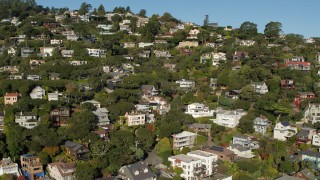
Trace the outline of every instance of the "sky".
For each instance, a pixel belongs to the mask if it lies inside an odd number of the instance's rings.
[[[238,28],[243,22],[248,21],[256,23],[258,26],[258,31],[263,32],[265,25],[271,21],[277,21],[282,23],[282,29],[285,34],[293,33],[298,34],[302,34],[305,38],[314,37],[320,37],[320,0],[235,0],[36,0],[37,3],[45,7],[67,7],[71,10],[78,9],[83,1],[84,2],[91,4],[93,8],[97,8],[101,3],[107,11],[112,11],[116,7],[120,6],[125,7],[129,6],[134,13],[138,13],[141,9],[145,9],[147,11],[147,15],[157,14],[161,15],[165,12],[168,12],[175,17],[185,22],[193,22],[202,26],[205,15],[209,15],[209,22],[217,22],[221,26],[226,26],[230,25],[234,28]]]

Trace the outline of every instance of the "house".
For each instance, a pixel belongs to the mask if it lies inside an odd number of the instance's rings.
[[[180,44],[176,47],[179,48],[191,47],[195,47],[199,46],[199,45],[198,41],[183,41],[178,43]]]
[[[292,61],[288,61],[285,63],[285,67],[288,67],[293,70],[309,71],[310,71],[311,67],[311,63],[310,62],[306,62]]]
[[[194,123],[190,125],[188,125],[188,129],[193,131],[196,132],[203,132],[209,134],[207,133],[211,133],[211,124],[204,124]]]
[[[0,67],[0,72],[8,72],[12,74],[18,73],[20,68],[17,66],[2,66],[4,67]]]
[[[176,64],[166,63],[162,66],[164,66],[164,68],[168,69],[170,71],[175,72],[176,70]]]
[[[189,36],[194,37],[195,37],[201,32],[197,29],[191,29],[189,32]]]
[[[72,58],[74,53],[74,50],[62,50],[61,52],[61,56],[64,58]]]
[[[123,44],[123,48],[133,48],[137,45],[133,42],[126,42]]]
[[[255,118],[253,123],[253,127],[255,131],[255,132],[262,133],[264,135],[267,131],[268,129],[271,125],[271,121],[269,121],[267,117],[262,115],[259,115],[261,116]]]
[[[4,104],[7,105],[9,104],[12,105],[18,101],[18,100],[21,96],[21,94],[19,93],[6,93],[4,96]]]
[[[204,117],[209,117],[213,116],[214,111],[209,109],[210,108],[204,105],[205,104],[196,103],[192,103],[187,106],[187,110],[185,112],[186,114],[190,114],[191,115],[195,118]]]
[[[312,144],[312,139],[313,135],[316,135],[317,134],[316,129],[304,127],[302,127],[302,128],[296,135],[296,144]]]
[[[124,24],[120,24],[119,26],[119,30],[122,31],[126,31],[131,32],[131,29],[129,25]]]
[[[85,103],[89,103],[93,104],[96,108],[101,108],[101,103],[95,100],[90,100],[82,102],[81,101],[81,105]]]
[[[151,172],[148,166],[148,165],[141,161],[136,163],[127,165],[120,168],[118,174],[121,179],[128,180],[156,180],[157,177],[155,173]]]
[[[63,40],[53,39],[51,39],[50,42],[51,45],[59,45],[63,43]]]
[[[294,80],[288,79],[284,79],[286,80],[281,80],[280,87],[281,85],[281,89],[285,89],[292,90],[295,88],[295,84]]]
[[[297,133],[297,129],[296,127],[292,127],[290,124],[290,123],[283,121],[285,122],[281,122],[277,123],[275,127],[274,126],[274,131],[273,138],[276,139],[283,141],[284,141],[293,136]]]
[[[142,89],[144,95],[147,96],[154,96],[158,95],[159,92],[158,91],[153,85],[142,85],[141,89]]]
[[[0,131],[4,131],[4,116],[5,116],[4,112],[0,112]]]
[[[48,93],[48,101],[58,101],[59,100],[59,96],[62,95],[62,94],[57,91],[56,92],[50,93]]]
[[[231,91],[227,91],[225,94],[225,97],[233,99],[238,99],[240,94],[241,90],[229,90]]]
[[[195,87],[195,81],[182,79],[177,81],[174,83],[179,84],[180,89],[181,88],[184,88],[189,89]]]
[[[89,56],[94,57],[102,58],[104,57],[105,59],[107,51],[108,50],[100,49],[93,49],[87,48],[87,53],[88,51]]]
[[[197,135],[198,134],[186,131],[180,132],[182,133],[172,135],[173,139],[173,148],[176,149],[182,149],[184,147],[189,147],[189,148],[193,147],[194,144],[196,139]]]
[[[213,90],[214,90],[218,87],[217,78],[210,78],[210,85],[209,85],[212,89]]]
[[[227,148],[230,150],[234,152],[238,157],[245,158],[252,158],[255,156],[252,151],[252,149],[258,149],[259,147],[259,146],[258,142],[254,141],[252,141],[250,137],[242,135],[236,135],[238,136],[234,136],[233,139],[232,144]]]
[[[31,91],[30,95],[31,99],[42,99],[45,95],[45,90],[39,86],[37,86]]]
[[[39,75],[27,75],[27,80],[29,80],[36,81],[41,80],[41,76]]]
[[[306,161],[310,163],[314,169],[315,169],[319,170],[320,168],[320,152],[317,152],[309,150],[304,150],[300,152],[301,156],[301,160],[303,161]]]
[[[43,60],[31,60],[30,59],[29,64],[31,68],[32,69],[36,67],[42,65],[40,64],[45,64],[45,61]]]
[[[143,50],[141,53],[140,51],[138,55],[140,56],[138,57],[145,58],[150,58],[150,55],[151,51],[149,50]]]
[[[9,74],[8,79],[13,80],[19,80],[23,79],[22,75],[10,75]]]
[[[144,125],[148,121],[147,118],[147,114],[146,114],[139,112],[132,112],[130,113],[126,113],[125,116],[128,127],[129,126]]]
[[[239,61],[245,58],[248,58],[248,52],[236,51],[235,52],[233,55],[233,61]]]
[[[75,180],[75,164],[73,163],[55,162],[51,163],[49,163],[47,167],[48,172],[50,177],[54,179],[61,180]]]
[[[89,151],[89,149],[83,144],[73,142],[69,141],[66,141],[64,145],[64,150],[65,154],[74,160],[84,160],[86,159],[86,155]]]
[[[150,47],[148,46],[152,46],[155,44],[152,42],[140,42],[139,44],[138,42],[138,47],[141,48]]]
[[[154,43],[157,44],[166,44],[169,43],[165,40],[155,40]]]
[[[174,156],[169,157],[168,160],[173,168],[179,167],[183,170],[182,174],[180,176],[185,179],[188,180],[194,179],[198,179],[199,176],[203,178],[206,177],[211,176],[214,172],[214,168],[216,167],[216,163],[218,159],[217,157],[218,156],[211,153],[203,151],[198,150],[196,151],[192,151],[187,154],[188,155],[182,154],[181,154]]]
[[[295,177],[300,178],[304,180],[313,180],[317,178],[314,173],[307,169],[304,169],[298,172],[293,175]]]
[[[15,56],[17,52],[16,47],[9,47],[7,50],[8,55]]]
[[[87,61],[79,61],[75,60],[73,61],[69,61],[69,64],[76,66],[83,65],[87,64]]]
[[[60,74],[58,73],[49,73],[49,80],[60,80],[60,76],[59,78]]]
[[[67,40],[72,41],[78,41],[79,37],[77,35],[73,34],[74,35],[67,35]]]
[[[56,47],[40,47],[40,52],[39,56],[44,57],[49,57],[53,56],[53,52],[55,48]]]
[[[311,100],[316,98],[316,97],[315,93],[311,92],[298,92],[298,93],[294,99],[294,103],[296,107],[299,107],[302,101],[308,99],[306,100]]]
[[[255,44],[255,41],[253,40],[241,40],[240,42],[240,46],[251,46]]]
[[[253,86],[254,90],[257,94],[262,94],[262,95],[267,93],[268,91],[268,87],[265,82],[252,82],[251,85]]]
[[[306,123],[311,122],[313,124],[317,122],[320,122],[320,104],[316,103],[309,103],[305,109],[304,108],[303,114],[303,118],[302,120]]]
[[[103,127],[100,129],[94,131],[90,131],[93,133],[99,136],[99,138],[104,139],[102,140],[108,141],[109,139],[108,130],[109,132],[112,127],[110,123],[109,125],[107,125]]]
[[[13,162],[10,157],[6,158],[3,158],[0,162],[0,176],[1,176],[5,174],[11,174],[17,176],[19,176],[18,164]]]
[[[41,162],[40,158],[34,155],[29,154],[25,154],[20,156],[21,169],[22,175],[26,177],[27,179],[28,180],[40,179],[44,178],[45,174],[44,173],[43,166]]]
[[[96,26],[96,28],[101,29],[105,31],[110,31],[112,29],[113,25],[99,24]]]
[[[95,115],[98,121],[98,125],[100,126],[104,126],[110,124],[110,119],[109,121],[108,115],[109,111],[105,108],[98,108],[94,111],[93,112]]]
[[[66,120],[69,118],[71,113],[70,114],[70,110],[71,109],[67,108],[61,107],[63,108],[57,108],[53,109],[50,113],[50,117],[52,120],[53,126],[65,126],[66,124]]]
[[[37,117],[37,115],[31,112],[19,112],[15,114],[15,123],[19,124],[19,125],[28,129],[31,129],[39,125],[40,118],[39,120]]]
[[[202,55],[201,55],[200,59],[200,63],[207,63],[205,62],[210,61],[212,64],[212,66],[219,66],[220,64],[220,62],[224,62],[228,59],[226,59],[226,54],[222,52],[215,53],[213,52],[211,53],[206,53]]]
[[[235,128],[239,123],[240,118],[245,115],[247,114],[244,110],[240,109],[234,110],[224,110],[221,108],[217,108],[216,113],[216,119],[213,119],[213,122],[219,125],[230,128]]]
[[[171,58],[171,55],[169,51],[159,50],[154,50],[153,52],[156,58]]]
[[[209,148],[204,149],[204,151],[217,155],[218,159],[218,160],[225,161],[235,161],[233,160],[237,159],[237,155],[232,151],[226,148],[219,146],[210,146],[212,147],[207,147]]]
[[[275,179],[276,180],[303,180],[303,179],[291,176],[285,175],[284,175],[280,177]]]
[[[22,47],[21,50],[21,56],[22,58],[26,58],[27,57],[35,52],[35,49],[33,48],[26,47]]]

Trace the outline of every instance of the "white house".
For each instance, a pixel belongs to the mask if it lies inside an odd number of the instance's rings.
[[[314,134],[312,137],[312,144],[313,146],[317,146],[320,147],[320,134]]]
[[[255,41],[253,40],[241,40],[240,43],[241,46],[251,46],[255,44]]]
[[[212,52],[213,53],[207,53],[203,54],[200,58],[200,62],[202,63],[206,63],[207,60],[208,62],[208,60],[212,62],[212,66],[219,66],[221,61],[225,61],[224,62],[227,60],[226,55],[225,53],[221,52],[216,53]]]
[[[298,132],[296,127],[293,127],[289,124],[291,123],[285,122],[279,122],[279,124],[278,122],[274,128],[274,133],[273,138],[276,139],[283,141],[284,141],[293,136]]]
[[[213,116],[214,111],[209,109],[210,108],[206,106],[203,104],[197,103],[193,103],[189,105],[188,104],[187,110],[185,112],[186,114],[190,114],[191,115],[195,118],[204,117],[209,117]]]
[[[264,134],[266,133],[268,128],[270,127],[271,123],[268,119],[267,117],[260,115],[260,116],[255,118],[254,121],[253,125],[255,132],[261,133]]]
[[[262,82],[252,82],[251,85],[253,86],[254,90],[257,94],[266,94],[268,91],[268,85],[267,87],[266,83]]]
[[[182,79],[178,81],[176,81],[176,84],[179,84],[180,88],[193,88],[195,85],[195,81]]]
[[[95,100],[90,100],[82,102],[81,101],[81,105],[85,103],[89,103],[93,104],[96,108],[101,108],[101,103]]]
[[[313,103],[309,103],[308,105],[303,112],[303,121],[306,123],[311,122],[313,124],[317,122],[320,122],[320,104]]]
[[[217,108],[216,113],[216,119],[213,119],[213,122],[219,125],[230,128],[235,128],[239,123],[240,118],[245,115],[247,114],[244,110],[240,109],[234,110],[235,111],[229,110],[224,110],[221,108]]]
[[[93,112],[95,115],[98,121],[98,125],[100,126],[104,126],[110,124],[110,119],[109,121],[108,115],[109,111],[105,108],[98,108],[94,111]]]
[[[259,147],[259,146],[258,142],[252,140],[249,136],[242,135],[238,135],[233,137],[232,144],[227,148],[232,151],[238,156],[244,158],[251,158],[255,156],[252,151],[252,149],[258,149]]]
[[[138,47],[140,48],[149,47],[147,46],[152,46],[155,44],[152,42],[140,42],[139,44],[138,42]]]
[[[125,116],[127,118],[127,122],[128,126],[140,125],[144,125],[146,122],[146,114],[142,113],[138,113],[132,112],[134,113],[126,113]]]
[[[50,57],[54,54],[52,54],[54,49],[56,48],[54,47],[40,47],[40,54],[38,54],[42,57]]]
[[[75,180],[75,174],[74,176],[75,170],[75,164],[73,163],[55,162],[53,163],[48,164],[48,170],[50,177],[59,180]]]
[[[57,92],[49,93],[48,94],[48,101],[58,101],[59,100],[59,96],[60,94],[56,91]]]
[[[107,51],[103,49],[93,49],[87,48],[87,53],[88,51],[89,56],[94,57],[106,57],[106,53]]]
[[[172,168],[177,167],[182,168],[183,172],[181,175],[181,177],[187,180],[195,179],[199,179],[197,175],[200,174],[201,177],[206,177],[210,176],[214,173],[213,171],[216,166],[215,164],[217,161],[217,155],[208,152],[197,150],[198,151],[193,151],[188,153],[187,155],[181,154],[174,156],[169,157],[168,160],[169,162],[170,160]]]
[[[181,132],[182,133],[172,135],[173,139],[173,148],[178,149],[180,149],[184,147],[191,147],[189,148],[193,147],[194,144],[196,139],[197,135],[198,134],[186,131],[185,131]]]
[[[31,91],[30,95],[31,99],[42,99],[45,95],[45,90],[39,86],[37,86]]]
[[[51,41],[50,39],[50,44],[53,45],[59,45],[63,43],[63,40],[53,39]]]
[[[38,120],[36,115],[32,113],[26,113],[20,112],[15,114],[15,123],[19,124],[19,125],[28,129],[31,129],[37,126],[38,126],[39,122],[39,120]]]
[[[83,65],[87,64],[87,61],[81,61],[76,60],[72,61],[69,61],[69,64],[75,66]]]
[[[4,175],[5,174],[12,174],[16,176],[19,176],[18,164],[11,161],[10,157],[7,158],[3,158],[0,162],[0,176]]]

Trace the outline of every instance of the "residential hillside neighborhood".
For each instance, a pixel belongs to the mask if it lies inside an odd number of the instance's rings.
[[[320,179],[320,38],[306,38],[298,34],[283,34],[281,23],[272,21],[266,24],[263,33],[258,32],[256,23],[245,21],[239,27],[223,26],[209,20],[209,16],[205,16],[203,25],[181,21],[167,12],[161,15],[146,16],[147,11],[132,12],[129,7],[115,7],[112,12],[105,10],[104,6],[95,7],[85,2],[77,9],[43,7],[32,0],[0,1],[0,179],[19,180],[165,180],[274,180],[298,179],[309,180]]]

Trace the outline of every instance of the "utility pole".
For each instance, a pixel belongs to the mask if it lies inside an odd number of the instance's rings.
[[[139,142],[137,141],[135,141],[135,151],[137,151],[137,149]]]

